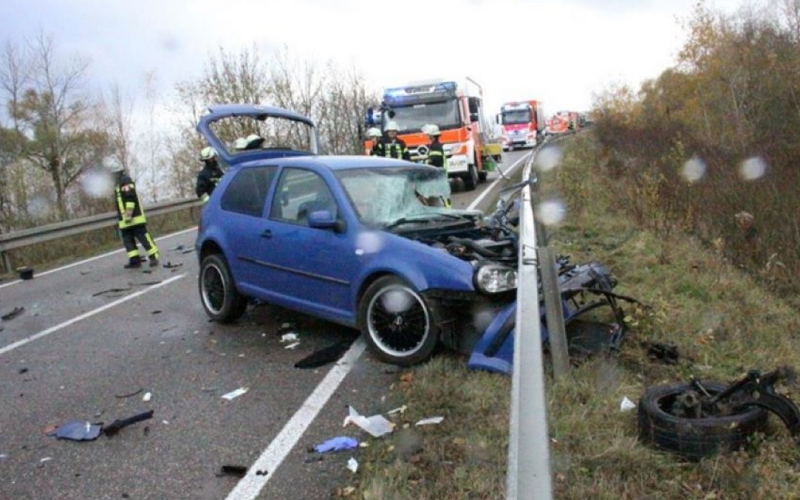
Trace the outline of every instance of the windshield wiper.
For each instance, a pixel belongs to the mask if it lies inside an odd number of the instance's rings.
[[[412,218],[402,217],[387,225],[384,229],[388,230],[399,226],[404,224],[413,223],[428,223],[429,221],[425,219],[421,219],[416,217]]]

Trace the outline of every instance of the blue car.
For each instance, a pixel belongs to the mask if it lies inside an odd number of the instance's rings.
[[[468,354],[497,314],[515,301],[518,236],[510,226],[478,212],[444,208],[450,192],[445,170],[410,162],[365,156],[323,156],[315,153],[318,141],[312,120],[283,109],[244,105],[214,106],[197,127],[228,168],[202,212],[196,245],[200,263],[199,292],[207,316],[221,323],[233,322],[243,315],[251,298],[359,329],[372,353],[383,362],[406,366],[426,360],[440,344]],[[255,135],[264,140],[242,141]]]

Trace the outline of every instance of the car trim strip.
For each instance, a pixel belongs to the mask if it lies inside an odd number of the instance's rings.
[[[237,258],[240,260],[275,269],[286,271],[292,273],[339,284],[346,286],[350,286],[350,281],[340,279],[314,273],[299,270],[275,264],[269,263],[256,259],[248,257],[238,256]]]

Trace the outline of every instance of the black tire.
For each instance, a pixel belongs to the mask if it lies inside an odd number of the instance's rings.
[[[209,318],[220,323],[230,323],[235,321],[243,315],[247,306],[247,299],[237,291],[225,258],[219,254],[210,254],[203,258],[200,267],[198,286],[202,304]]]
[[[473,164],[468,165],[468,172],[463,176],[465,189],[467,191],[471,191],[475,190],[478,184],[478,174],[476,166]]]
[[[479,179],[479,183],[485,183],[486,181],[488,176],[488,172],[485,170],[481,170],[478,175]]]
[[[377,280],[367,288],[360,301],[358,319],[360,330],[370,351],[379,359],[384,362],[401,366],[410,366],[425,361],[430,357],[438,343],[439,332],[434,309],[422,296],[403,280],[394,276],[384,276]],[[387,306],[387,301],[396,303]]]
[[[643,395],[638,406],[638,417],[639,437],[641,441],[654,447],[673,452],[689,460],[696,461],[708,456],[741,448],[755,431],[763,431],[766,425],[768,414],[762,408],[748,407],[735,415],[694,419],[678,417],[666,411],[674,402],[677,396],[693,388],[687,383],[649,387]],[[714,382],[704,382],[704,386],[712,395],[721,392],[727,386]]]

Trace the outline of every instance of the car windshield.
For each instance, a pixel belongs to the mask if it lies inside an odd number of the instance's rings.
[[[400,133],[420,131],[423,126],[427,124],[434,124],[438,125],[440,129],[445,129],[458,127],[460,123],[458,108],[456,100],[419,104],[409,106],[393,107],[388,113],[384,113],[384,127],[389,119],[398,123]]]
[[[442,200],[450,197],[450,189],[445,170],[431,167],[389,168],[381,168],[377,167],[337,171],[336,175],[350,198],[361,222],[371,226],[384,227],[394,224],[399,220],[414,219],[445,214],[450,210],[442,208]]]
[[[506,111],[502,113],[503,119],[502,118],[503,124],[521,124],[528,123],[530,119],[530,112],[527,110],[516,110],[512,111]]]

